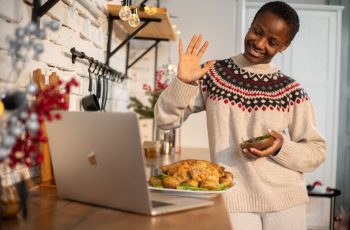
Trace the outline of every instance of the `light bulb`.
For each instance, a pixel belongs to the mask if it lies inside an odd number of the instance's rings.
[[[123,6],[119,12],[119,17],[124,21],[126,21],[130,19],[132,12],[131,14],[131,10],[129,6]]]
[[[131,15],[130,18],[128,22],[131,27],[137,27],[140,23],[140,19],[137,13],[135,13]]]
[[[150,5],[144,7],[145,12],[149,15],[153,15],[156,14],[157,10],[158,9],[154,6]]]

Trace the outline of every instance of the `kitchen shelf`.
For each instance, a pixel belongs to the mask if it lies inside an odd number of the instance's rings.
[[[48,0],[43,4],[41,4],[41,0],[33,0],[32,13],[32,22],[36,23],[39,27],[40,23],[40,18],[54,6],[59,0]]]
[[[166,9],[161,7],[156,8],[156,14],[152,15],[148,15],[147,13],[142,10],[142,4],[138,8],[138,13],[141,22],[139,26],[135,28],[131,27],[128,23],[120,19],[119,12],[123,6],[112,4],[107,4],[108,15],[108,34],[106,58],[106,65],[108,65],[111,57],[117,52],[126,44],[126,57],[125,74],[127,74],[129,69],[153,48],[156,48],[155,55],[155,71],[157,68],[157,46],[160,41],[172,41],[176,40],[176,34],[171,23],[170,24],[170,19]],[[154,44],[150,46],[147,50],[138,57],[129,65],[130,43],[130,39],[153,40]],[[111,45],[112,41],[112,37],[113,23],[117,19],[119,27],[127,36],[116,48],[112,49]],[[135,6],[130,6],[133,8]],[[144,3],[148,0],[146,0],[143,3]]]
[[[138,10],[138,14],[141,20],[140,26],[143,20],[151,19],[158,19],[160,22],[152,22],[137,33],[137,38],[143,38],[168,40],[172,40],[172,41],[176,40],[176,34],[170,22],[170,19],[166,9],[164,8],[157,8],[157,13],[153,15],[149,15],[143,11]],[[133,33],[138,27],[134,28],[129,25],[127,21],[118,20],[118,22],[125,33],[129,35]],[[119,18],[119,12],[122,6],[118,5],[108,4],[108,10],[109,14],[115,17]]]

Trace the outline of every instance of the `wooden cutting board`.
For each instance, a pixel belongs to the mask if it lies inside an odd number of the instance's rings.
[[[39,151],[43,154],[43,160],[41,164],[41,181],[40,186],[43,187],[55,187],[55,181],[52,166],[50,152],[49,144],[47,142],[45,143],[41,142],[38,147]],[[47,86],[45,84],[45,76],[42,74],[41,69],[38,69],[33,71],[33,79],[36,84],[37,84],[38,88],[39,91],[43,91],[45,90]],[[40,124],[40,129],[42,130],[44,138],[45,137],[47,137],[47,132],[46,128],[45,123],[41,123],[43,124]],[[41,100],[41,98],[37,96],[36,101]]]

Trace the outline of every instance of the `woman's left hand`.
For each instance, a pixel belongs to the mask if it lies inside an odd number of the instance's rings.
[[[268,130],[268,133],[273,136],[275,140],[271,146],[263,150],[259,150],[254,148],[247,149],[243,149],[243,153],[244,153],[251,157],[256,158],[266,157],[267,156],[277,154],[278,152],[281,148],[283,144],[284,140],[282,133],[280,133],[274,130]]]

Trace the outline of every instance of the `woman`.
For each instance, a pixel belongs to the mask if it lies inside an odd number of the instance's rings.
[[[209,43],[202,44],[202,36],[193,36],[185,52],[182,41],[179,42],[179,56],[178,77],[161,95],[155,108],[155,117],[158,127],[165,129],[179,127],[191,113],[206,111],[211,159],[215,162],[224,165],[232,171],[236,177],[236,186],[224,195],[234,229],[255,230],[281,230],[285,229],[292,230],[306,229],[305,212],[305,205],[308,200],[303,173],[316,169],[325,159],[326,151],[324,138],[320,134],[316,127],[315,113],[309,97],[299,83],[282,73],[270,62],[277,53],[286,51],[299,29],[299,18],[294,9],[284,2],[267,2],[257,13],[244,39],[244,52],[228,59],[208,62],[200,67],[200,61]],[[274,137],[274,143],[269,147],[261,151],[253,148],[241,150],[239,142],[265,134],[267,132]]]

